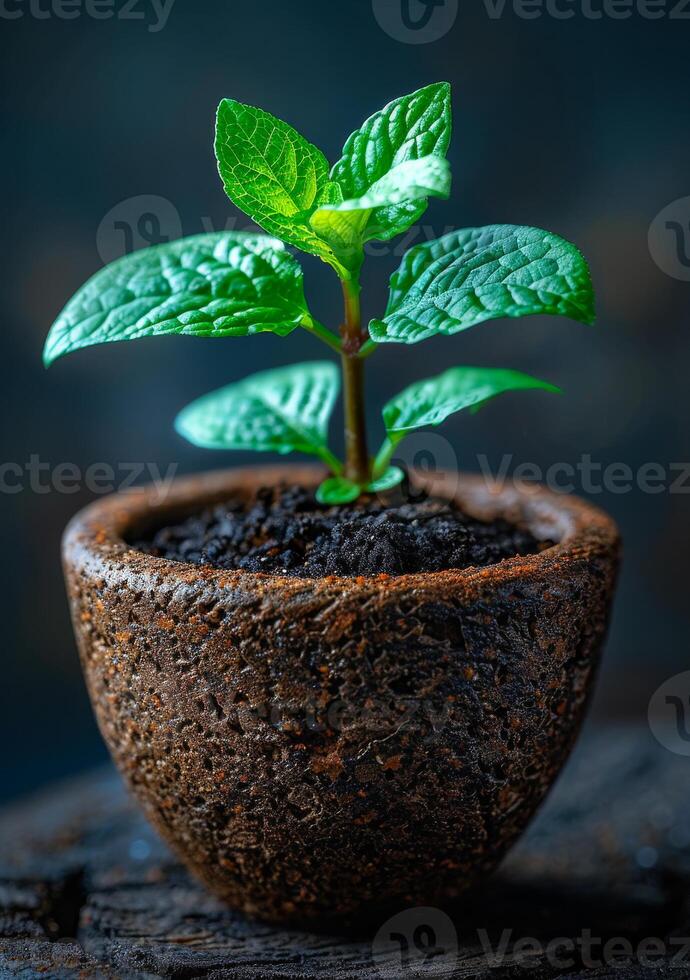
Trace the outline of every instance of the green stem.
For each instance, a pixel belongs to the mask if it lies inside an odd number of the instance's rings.
[[[362,345],[360,349],[359,354],[360,359],[364,359],[370,356],[377,349],[378,345],[373,339],[369,338]]]
[[[345,476],[350,480],[361,485],[367,484],[370,480],[370,465],[368,456],[364,394],[364,362],[359,356],[360,350],[367,338],[361,328],[360,283],[354,280],[343,281],[342,285],[345,310],[345,318],[341,331],[342,342],[341,361],[343,377],[346,458],[345,465]]]
[[[330,469],[334,476],[341,476],[343,472],[343,465],[327,447],[324,447],[319,455],[322,460],[329,469]]]
[[[373,468],[373,478],[377,479],[385,473],[388,468],[395,449],[403,437],[401,434],[398,438],[393,439],[389,436],[386,437],[374,461]]]
[[[341,342],[335,335],[322,324],[310,317],[305,317],[301,325],[307,331],[325,343],[335,351],[340,354],[342,350]]]

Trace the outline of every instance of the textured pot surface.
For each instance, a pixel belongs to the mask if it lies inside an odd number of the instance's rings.
[[[618,557],[618,536],[612,520],[589,504],[545,491],[489,490],[483,479],[447,474],[425,480],[437,494],[455,497],[477,517],[524,520],[537,536],[558,542],[538,555],[514,558],[488,568],[388,577],[301,579],[218,570],[156,558],[132,550],[124,540],[145,527],[281,480],[315,486],[320,474],[312,468],[290,466],[229,471],[177,481],[162,502],[152,491],[103,498],[75,517],[64,536],[64,559],[73,620],[87,682],[101,730],[120,769],[158,830],[186,863],[215,893],[237,908],[275,921],[341,916],[395,904],[429,904],[459,894],[494,866],[526,825],[558,773],[576,736],[607,624]]]

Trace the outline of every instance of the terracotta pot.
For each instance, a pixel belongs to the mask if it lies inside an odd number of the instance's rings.
[[[434,492],[458,499],[474,516],[522,519],[537,536],[558,542],[538,555],[510,559],[488,568],[388,577],[301,579],[218,570],[146,556],[125,542],[143,528],[280,480],[314,486],[321,475],[312,468],[288,466],[229,471],[176,481],[163,503],[150,491],[103,498],[75,517],[64,536],[64,560],[73,620],[88,688],[103,735],[120,770],[158,830],[191,870],[231,906],[276,922],[342,916],[398,904],[430,904],[459,894],[492,869],[526,825],[560,770],[577,734],[606,629],[620,544],[614,522],[590,504],[544,491],[490,490],[481,478],[446,474],[425,480]]]

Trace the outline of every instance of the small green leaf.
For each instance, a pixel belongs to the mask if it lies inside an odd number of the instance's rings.
[[[444,157],[449,146],[451,134],[451,111],[450,88],[449,83],[435,83],[408,95],[398,98],[370,117],[346,142],[341,159],[335,164],[331,172],[331,178],[340,185],[344,199],[353,200],[365,197],[377,182],[400,164],[429,156]],[[417,200],[406,198],[402,201],[376,205],[368,220],[364,241],[374,238],[388,240],[411,226],[423,213],[427,206],[426,195]]]
[[[349,267],[356,268],[361,263],[362,245],[390,229],[377,227],[376,223],[387,208],[397,205],[414,208],[416,202],[429,196],[448,197],[451,183],[450,166],[444,158],[430,155],[420,159],[406,161],[396,166],[372,185],[362,196],[323,206],[315,211],[311,218],[311,225],[321,238],[332,246],[341,261]]]
[[[450,415],[466,408],[476,407],[505,392],[518,390],[537,389],[558,393],[559,389],[553,385],[513,370],[469,367],[455,367],[433,378],[414,383],[389,401],[383,409],[383,417],[389,437],[393,442],[399,441],[407,432],[424,427],[437,426]]]
[[[406,253],[399,268],[392,276],[389,302],[384,319],[371,321],[370,334],[376,342],[395,341],[413,344],[436,334],[450,335],[487,320],[503,316],[518,317],[530,314],[560,314],[587,323],[594,321],[594,295],[587,263],[576,247],[555,234],[535,228],[504,225],[453,232],[437,240],[414,247]]]
[[[367,485],[365,489],[369,492],[374,493],[384,492],[393,488],[400,484],[405,478],[405,474],[403,470],[396,466],[389,466],[385,472],[380,476]]]
[[[431,155],[420,159],[407,161],[398,165],[373,184],[371,188],[360,197],[343,201],[336,204],[324,205],[322,210],[353,211],[372,210],[380,206],[398,204],[433,195],[446,198],[449,194],[451,181],[450,167],[447,160]]]
[[[311,362],[259,373],[201,397],[183,410],[176,419],[175,426],[178,432],[193,444],[207,448],[272,451],[282,454],[297,451],[318,456],[337,473],[341,467],[327,448],[327,429],[330,416],[339,391],[340,380],[337,366],[330,362]]]
[[[364,485],[358,484],[343,477],[337,477],[329,478],[320,485],[316,493],[317,500],[321,503],[331,505],[338,505],[353,502],[363,493],[380,493],[390,490],[402,482],[406,476],[398,466],[389,466],[381,476]]]
[[[342,477],[331,477],[322,482],[316,492],[316,498],[319,503],[333,506],[345,504],[352,502],[360,496],[361,488],[358,484],[352,482]]]
[[[342,199],[341,190],[330,180],[328,163],[322,152],[286,123],[263,110],[224,98],[219,105],[217,113],[215,148],[219,171],[227,195],[237,206],[271,234],[307,252],[317,255],[339,270],[340,266],[330,246],[319,238],[309,225],[309,218],[315,209],[326,203],[334,203]]]
[[[91,345],[160,335],[177,334],[201,337],[245,336],[266,331],[285,336],[303,323],[311,322],[304,295],[301,267],[278,240],[259,235],[227,232],[199,235],[137,251],[114,262],[95,274],[70,300],[50,330],[44,349],[45,366],[64,354]]]
[[[320,208],[315,211],[310,220],[311,226],[321,239],[331,247],[339,262],[351,275],[356,277],[364,260],[363,243],[363,234],[371,212],[367,210],[343,210]]]

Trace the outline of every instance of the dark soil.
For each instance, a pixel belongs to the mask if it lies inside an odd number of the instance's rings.
[[[474,519],[446,501],[432,498],[411,503],[398,496],[385,503],[379,498],[366,498],[348,506],[329,507],[317,504],[312,492],[296,486],[282,487],[260,489],[250,504],[233,500],[191,516],[177,524],[155,530],[146,538],[131,542],[138,550],[160,557],[228,570],[236,569],[301,577],[374,575],[384,573],[391,575],[489,566],[507,558],[539,552],[553,542],[540,542],[526,529],[499,519],[488,524]]]

